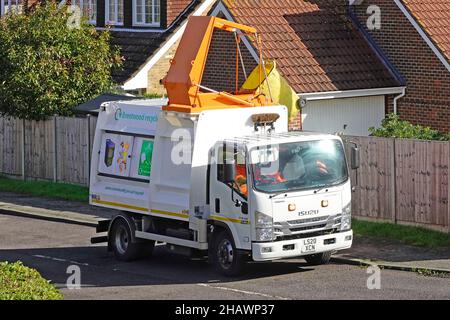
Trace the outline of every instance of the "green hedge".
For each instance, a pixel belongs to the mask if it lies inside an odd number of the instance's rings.
[[[418,125],[414,125],[407,121],[401,120],[399,116],[394,114],[389,114],[382,122],[381,128],[376,128],[372,127],[368,129],[372,136],[383,137],[408,138],[413,139],[446,141],[450,140],[450,133],[443,133],[425,126]]]
[[[0,262],[0,300],[60,300],[63,298],[60,292],[51,284],[40,275],[38,271],[24,266],[22,262],[19,261],[14,263],[6,262]]]

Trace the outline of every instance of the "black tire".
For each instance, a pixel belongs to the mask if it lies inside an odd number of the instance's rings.
[[[109,236],[110,245],[115,256],[117,260],[126,261],[126,262],[136,260],[152,254],[154,246],[154,241],[136,242],[132,242],[132,231],[127,221],[122,218],[118,218],[114,223],[110,231]]]
[[[305,256],[304,258],[309,265],[319,265],[328,264],[330,260],[332,253],[333,252],[329,251],[327,252],[326,252],[310,255]]]
[[[214,266],[217,272],[228,277],[235,276],[239,275],[243,273],[246,260],[245,255],[239,252],[236,249],[232,236],[226,231],[222,231],[214,238],[213,253],[212,251]]]

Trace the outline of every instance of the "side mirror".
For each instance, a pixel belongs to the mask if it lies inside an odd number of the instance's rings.
[[[228,161],[227,163],[223,164],[223,178],[225,183],[233,183],[235,180],[236,175],[235,162],[233,161]]]
[[[360,151],[357,145],[355,145],[351,147],[351,169],[358,169],[360,166]]]

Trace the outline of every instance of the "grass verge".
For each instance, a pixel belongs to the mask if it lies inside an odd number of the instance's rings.
[[[89,193],[89,189],[86,187],[76,185],[61,183],[56,183],[44,181],[28,181],[18,180],[0,176],[0,191],[6,191],[26,194],[38,196],[84,202],[88,202]]]
[[[0,262],[0,300],[59,300],[63,299],[61,293],[51,284],[40,275],[39,272],[34,269],[28,268],[19,261],[14,263],[6,262]]]
[[[371,222],[353,219],[352,224],[352,228],[355,235],[396,240],[406,244],[433,248],[442,247],[450,247],[450,234],[448,234],[423,228],[411,226],[398,225],[385,222]]]

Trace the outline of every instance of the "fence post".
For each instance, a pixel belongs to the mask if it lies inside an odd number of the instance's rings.
[[[54,155],[53,158],[53,182],[57,183],[57,117],[55,116],[53,116],[53,140]]]
[[[22,119],[21,145],[22,147],[21,159],[22,165],[21,169],[22,179],[24,180],[26,179],[25,168],[25,127],[26,129],[25,123],[25,119]]]
[[[450,233],[450,142],[448,143],[447,144],[449,157],[448,158],[447,178],[447,195],[448,193],[447,200],[447,214],[448,218],[447,223],[448,233]]]
[[[393,151],[392,168],[393,172],[392,177],[392,186],[393,194],[392,198],[393,204],[393,221],[396,225],[397,221],[397,182],[396,175],[397,171],[396,150],[396,138],[392,138],[393,140],[393,146],[392,153]]]
[[[91,116],[89,113],[87,116],[87,153],[88,157],[87,166],[88,164],[87,173],[87,184],[88,188],[90,184],[90,176],[91,158],[91,138],[90,140],[91,133],[90,122]]]

